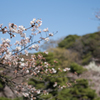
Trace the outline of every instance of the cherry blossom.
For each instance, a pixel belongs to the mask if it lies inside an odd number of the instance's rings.
[[[10,83],[13,88],[13,90],[16,95],[22,94],[21,95],[25,96],[23,97],[31,98],[31,100],[35,100],[38,96],[39,95],[44,94],[42,95],[47,95],[49,94],[49,90],[35,89],[37,88],[31,85],[28,85],[27,80],[29,80],[29,78],[34,78],[42,80],[43,79],[43,75],[48,76],[49,74],[53,74],[55,75],[58,71],[62,71],[61,70],[59,67],[57,71],[56,68],[52,68],[55,66],[50,65],[43,56],[42,54],[38,54],[37,56],[33,54],[30,56],[29,52],[34,49],[37,51],[38,51],[40,46],[39,45],[40,42],[46,40],[44,41],[49,41],[49,37],[53,36],[55,34],[49,32],[48,28],[45,28],[41,31],[42,30],[38,28],[42,25],[42,23],[41,19],[32,18],[34,19],[31,22],[30,20],[30,25],[27,29],[25,26],[21,25],[20,26],[15,24],[16,23],[9,23],[8,27],[3,27],[3,24],[0,24],[0,32],[3,34],[8,34],[9,36],[9,38],[5,39],[6,38],[1,38],[2,43],[0,45],[0,64],[2,64],[3,69],[2,74],[0,71],[0,76],[5,82],[5,84],[9,86]],[[24,77],[24,79],[19,82],[15,82],[15,79],[19,77]],[[40,35],[39,40],[35,41],[34,38],[36,35]],[[8,76],[11,78],[7,78],[3,76],[5,75],[9,75],[7,74],[12,73],[12,76]],[[66,68],[62,70],[65,72],[70,70],[70,68]],[[58,85],[56,81],[53,86],[53,87],[57,87]],[[27,30],[31,30],[32,32],[31,34],[27,33]],[[15,36],[20,36],[20,39],[16,40]],[[11,41],[12,37],[15,41],[12,43]],[[46,51],[43,52],[48,55],[48,52]],[[60,86],[60,88],[64,88],[66,86]],[[42,31],[44,35],[45,33],[45,37],[42,36]],[[54,61],[54,63],[57,63],[57,61]],[[29,36],[27,35],[29,34]],[[26,78],[26,82],[25,80]]]

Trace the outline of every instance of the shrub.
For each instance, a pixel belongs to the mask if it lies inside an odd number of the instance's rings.
[[[79,75],[85,71],[85,69],[81,66],[76,63],[72,63],[70,66],[71,70],[70,71],[74,73],[75,72]]]

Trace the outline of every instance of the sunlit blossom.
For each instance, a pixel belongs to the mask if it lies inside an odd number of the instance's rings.
[[[29,73],[29,70],[26,70],[26,73]]]
[[[49,38],[45,38],[45,41],[49,41]]]
[[[16,47],[17,52],[18,51],[21,50],[21,47]]]
[[[29,51],[25,50],[24,51],[26,55],[27,56],[28,56],[28,52]]]
[[[56,83],[52,86],[55,87],[57,86],[57,82],[54,82]]]
[[[52,69],[53,73],[56,73],[57,72],[53,67]]]
[[[21,58],[21,61],[24,61],[24,58]]]
[[[45,32],[48,32],[48,28],[46,28],[42,30]]]
[[[32,22],[31,20],[30,23],[31,25],[35,23],[36,19],[37,18],[33,18]]]
[[[23,93],[21,94],[25,97],[28,97],[30,95],[27,93]]]
[[[19,25],[19,29],[23,31],[25,30],[25,27],[21,25],[20,27]]]

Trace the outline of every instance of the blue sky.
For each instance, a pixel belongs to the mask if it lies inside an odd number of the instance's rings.
[[[41,18],[43,22],[43,25],[40,27],[43,29],[48,27],[50,31],[50,32],[54,32],[58,31],[58,33],[51,39],[56,39],[72,34],[83,35],[89,33],[96,32],[99,25],[99,21],[97,20],[96,19],[94,13],[99,10],[100,10],[100,0],[0,0],[0,23],[3,23],[4,25],[8,25],[9,22],[14,23],[18,25],[23,25],[26,27],[28,27],[30,25],[30,21],[34,18]],[[1,37],[2,37],[1,33],[0,36]],[[7,35],[4,36],[7,37]],[[18,37],[15,38],[18,39]],[[27,34],[29,34],[28,32]]]

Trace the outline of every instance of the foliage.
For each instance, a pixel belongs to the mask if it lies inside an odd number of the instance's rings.
[[[53,49],[49,49],[48,51],[53,53],[54,54],[54,58],[59,60],[59,65],[61,66],[58,66],[62,68],[69,67],[72,62],[78,62],[79,60],[78,56],[77,58],[78,54],[77,52],[73,52],[69,50],[67,50],[63,48],[51,48]]]
[[[34,80],[34,77],[29,80],[29,84],[35,86],[35,87],[41,89],[39,90],[45,89],[43,90],[48,89],[51,91],[48,93],[48,96],[47,93],[43,94],[42,93],[38,99],[39,100],[43,100],[43,99],[47,100],[51,98],[51,100],[55,100],[55,98],[54,97],[58,94],[59,90],[64,89],[62,88],[67,88],[68,87],[66,83],[69,83],[66,73],[66,71],[63,71],[63,70],[60,66],[59,60],[55,60],[54,53],[50,53],[47,55],[46,55],[41,52],[39,52],[35,54],[37,55],[41,53],[42,53],[46,59],[50,64],[51,65],[57,70],[57,74],[55,73],[56,74],[52,74],[52,77],[50,74],[46,75],[41,79],[43,80]],[[51,68],[52,70],[52,67]]]
[[[95,100],[95,98],[97,98],[95,91],[90,88],[89,89],[88,81],[85,79],[78,79],[77,81],[76,79],[76,84],[74,84],[72,88],[66,89],[63,90],[58,93],[57,99],[66,100],[66,99],[69,100],[85,100],[83,99],[88,100]]]
[[[68,36],[58,44],[58,47],[60,47],[63,48],[61,47],[68,48],[72,47],[74,43],[80,36],[74,35],[70,35]]]
[[[51,52],[50,52],[47,54],[46,54],[43,52],[37,52],[39,53],[35,53],[35,55],[42,54],[44,58],[45,61],[52,65],[55,63],[57,67],[59,62],[58,60],[59,59],[55,58],[53,53]],[[57,63],[54,62],[57,61]]]
[[[70,66],[71,70],[70,71],[74,73],[75,72],[79,75],[83,73],[86,69],[85,69],[81,66],[76,63],[71,63]]]
[[[52,49],[48,50],[51,51],[52,50],[53,56],[51,56],[60,60],[58,61],[59,63],[59,65],[57,65],[61,68],[65,68],[66,66],[72,69],[69,71],[74,73],[75,72],[77,72],[77,74],[79,74],[83,73],[86,69],[83,68],[83,67],[76,63],[74,62],[78,62],[79,58],[78,57],[77,58],[78,54],[74,52],[72,52],[63,48],[62,49],[60,48],[56,48]],[[48,56],[49,56],[49,55],[48,54]],[[52,59],[53,59],[54,58],[52,58]]]
[[[58,74],[54,74],[51,76],[46,76],[45,75],[44,80],[46,80],[46,83],[42,81],[37,81],[36,83],[36,80],[32,79],[28,82],[30,83],[38,88],[40,84],[41,83],[42,83],[41,88],[45,88],[46,90],[46,88],[51,89],[51,90],[48,95],[46,94],[41,94],[40,98],[36,99],[39,100],[50,100],[48,99],[53,100],[58,100],[56,99],[61,100],[85,100],[83,99],[88,100],[99,100],[100,98],[98,98],[94,90],[92,90],[89,86],[88,80],[84,79],[77,79],[76,82],[77,83],[75,83],[69,80],[72,78],[67,78],[67,74],[66,73],[58,72],[56,73]],[[77,72],[79,74],[83,73],[86,69],[85,69],[81,66],[76,63],[70,63],[70,66],[68,66],[72,69],[69,71],[73,72]],[[45,55],[45,57],[49,58],[48,61],[49,62],[50,60],[51,64],[55,64],[54,63],[53,61],[55,56],[54,57],[55,53],[54,51],[53,53],[51,53],[47,55],[43,54]],[[59,66],[61,69],[61,66],[59,62],[58,65],[53,68],[57,69],[55,68]],[[63,59],[63,56],[59,59],[59,60]],[[66,84],[68,83],[72,83],[70,85]],[[56,81],[57,83],[57,85],[53,85],[55,84]],[[38,53],[37,54],[37,55],[41,53],[40,52]]]
[[[81,64],[85,65],[89,63],[92,59],[93,58],[98,58],[99,60],[100,56],[99,57],[100,53],[99,50],[100,52],[100,41],[99,36],[100,38],[100,32],[95,32],[95,33],[83,35],[83,36],[70,35],[68,36],[58,44],[58,47],[62,48],[62,47],[70,50],[71,51],[79,53],[78,54],[79,59],[80,57]]]

